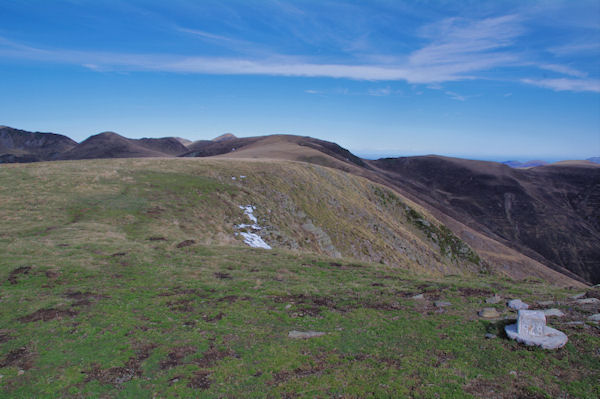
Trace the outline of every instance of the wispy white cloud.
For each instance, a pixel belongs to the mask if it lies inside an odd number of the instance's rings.
[[[592,41],[588,42],[577,42],[553,47],[548,50],[555,55],[560,57],[576,55],[576,54],[591,55],[597,56],[600,52],[600,41]]]
[[[409,60],[412,65],[449,65],[455,67],[457,63],[466,63],[471,66],[470,68],[490,63],[482,63],[480,58],[484,55],[493,57],[492,65],[498,62],[505,62],[509,59],[514,59],[513,55],[507,52],[503,53],[500,50],[513,44],[515,40],[523,31],[519,17],[514,14],[495,18],[490,18],[478,21],[471,21],[458,18],[449,18],[439,23],[428,25],[422,29],[422,36],[432,40],[432,43],[411,54]]]
[[[451,99],[459,101],[466,101],[467,98],[466,97],[454,92],[449,91],[445,91],[445,94],[449,96]]]
[[[600,93],[600,79],[580,79],[558,78],[556,79],[522,79],[521,82],[532,85],[557,91],[591,92]]]
[[[568,66],[555,64],[543,64],[538,66],[543,69],[571,76],[580,78],[584,78],[588,76],[588,74],[584,72],[575,69]]]
[[[231,75],[261,75],[299,77],[322,77],[374,81],[405,81],[412,84],[426,84],[441,89],[440,83],[476,79],[488,71],[499,68],[526,65],[555,72],[579,79],[547,79],[541,80],[521,79],[521,82],[555,90],[596,91],[595,80],[582,80],[587,74],[569,66],[550,63],[533,63],[515,49],[515,43],[524,32],[522,16],[516,15],[506,15],[498,17],[475,20],[460,18],[449,18],[423,27],[418,33],[425,43],[422,47],[407,54],[370,54],[361,58],[330,61],[313,56],[293,56],[280,54],[258,44],[246,46],[249,42],[236,38],[196,29],[177,27],[177,30],[229,48],[235,56],[223,57],[164,54],[142,54],[46,49],[23,45],[0,37],[0,56],[4,57],[58,63],[78,64],[95,71],[161,71],[165,72]],[[393,94],[389,87],[369,90],[369,95],[383,96]],[[464,101],[467,97],[451,92],[446,92],[455,100]]]
[[[228,37],[207,32],[201,30],[178,27],[177,30],[181,32],[190,34],[206,39],[225,42],[239,42],[239,40]]]
[[[368,90],[367,94],[371,96],[381,97],[390,95],[394,92],[392,90],[388,85],[387,87],[377,88],[373,88]]]

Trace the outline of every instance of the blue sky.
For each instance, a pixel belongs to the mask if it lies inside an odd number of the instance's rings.
[[[379,0],[363,1],[207,0],[133,1],[39,0],[0,0],[0,124],[23,129],[63,133],[78,141],[107,129],[131,138],[179,136],[193,140],[208,139],[230,131],[240,137],[280,133],[306,135],[336,142],[361,156],[437,154],[483,159],[579,159],[600,155],[600,3],[596,1],[417,1]]]

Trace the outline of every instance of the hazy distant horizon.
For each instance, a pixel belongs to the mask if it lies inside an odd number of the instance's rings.
[[[487,161],[503,163],[504,162],[514,161],[518,162],[541,161],[552,163],[563,161],[578,160],[585,160],[598,156],[576,157],[565,158],[555,157],[531,157],[515,156],[511,157],[482,155],[464,154],[449,154],[427,153],[401,153],[403,152],[377,153],[354,152],[350,151],[354,154],[364,159],[374,160],[382,158],[412,157],[433,155],[440,156],[473,160]]]
[[[408,157],[433,155],[483,161],[503,162],[514,161],[518,162],[539,161],[543,161],[549,163],[571,160],[585,160],[596,157],[600,157],[600,154],[585,156],[573,156],[564,158],[559,156],[545,155],[536,156],[518,155],[507,156],[501,155],[479,154],[460,154],[443,152],[421,151],[409,151],[404,149],[379,151],[373,151],[349,148],[345,146],[343,142],[335,142],[340,146],[347,149],[355,155],[364,159],[374,160],[384,158]],[[122,132],[111,130],[103,130],[86,136],[84,140],[74,140],[79,143],[94,135],[109,131],[116,133],[124,137],[133,139],[148,138],[177,137],[192,141],[201,140],[211,140],[224,134],[232,134],[238,138],[249,137],[253,136],[240,136],[230,131],[215,134],[210,136],[198,138],[192,138],[176,134],[168,135],[148,136],[132,137]],[[0,122],[0,127],[8,127],[16,129],[37,132],[55,133],[64,135],[72,139],[72,137],[62,132],[51,132],[46,129],[26,129],[21,127],[9,126]],[[299,136],[307,136],[319,139],[324,139],[308,134],[296,134]],[[278,132],[273,134],[290,134]],[[262,136],[270,134],[263,134]]]

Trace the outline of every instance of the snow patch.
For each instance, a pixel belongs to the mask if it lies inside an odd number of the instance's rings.
[[[262,229],[262,227],[258,225],[258,221],[256,217],[253,213],[256,209],[256,207],[252,205],[248,205],[244,206],[239,206],[239,208],[243,210],[245,215],[249,218],[252,224],[241,224],[233,226],[237,229],[246,231],[235,232],[235,236],[240,235],[244,238],[244,243],[252,247],[257,248],[272,249],[259,235],[254,232]]]
[[[244,210],[244,214],[248,216],[248,217],[252,222],[257,223],[257,219],[253,214],[254,210],[257,209],[253,206],[251,205],[247,205],[245,206],[239,206],[240,209]]]
[[[254,233],[242,232],[239,233],[244,237],[244,243],[252,247],[257,248],[272,249],[261,237]]]
[[[239,229],[245,229],[250,228],[254,230],[259,230],[263,228],[256,224],[240,224],[235,226],[235,227]]]

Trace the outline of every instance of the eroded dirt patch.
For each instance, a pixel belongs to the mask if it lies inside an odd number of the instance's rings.
[[[219,279],[232,279],[232,277],[229,273],[221,272],[218,272],[214,273],[215,277]]]
[[[195,244],[195,240],[184,240],[176,245],[177,248],[182,248],[190,246],[194,244]]]
[[[391,311],[400,310],[403,308],[402,307],[399,302],[391,301],[393,302],[382,302],[374,301],[372,302],[365,302],[363,305],[364,307],[376,310]]]
[[[211,346],[208,350],[204,352],[202,358],[194,362],[201,367],[207,367],[205,368],[211,367],[217,362],[225,358],[230,357],[235,357],[235,353],[229,349],[224,349],[220,350],[215,348]]]
[[[32,269],[32,267],[28,266],[21,266],[11,271],[7,280],[9,281],[11,285],[14,285],[18,283],[18,276],[20,275],[24,275],[29,274],[29,273]]]
[[[220,312],[218,314],[210,316],[211,315],[203,315],[202,318],[205,322],[215,322],[221,320],[225,315],[224,313]]]
[[[0,330],[0,343],[3,343],[8,341],[14,339],[7,330]]]
[[[231,295],[223,297],[217,299],[217,302],[226,302],[230,304],[237,301],[240,298],[236,295]],[[243,298],[242,299],[243,301]]]
[[[73,307],[84,306],[88,306],[92,304],[92,303],[101,299],[105,299],[110,297],[104,295],[96,294],[90,292],[72,291],[68,291],[63,295],[67,298],[76,301],[72,305]]]
[[[0,368],[7,367],[17,367],[24,370],[28,370],[33,366],[35,354],[26,347],[22,347],[11,351],[4,358],[0,363]]]
[[[167,356],[164,360],[160,362],[160,369],[167,369],[179,366],[179,365],[184,364],[183,360],[184,358],[197,352],[196,348],[192,346],[181,346],[173,349]]]
[[[193,288],[183,288],[179,286],[176,286],[171,289],[167,291],[159,293],[158,296],[163,297],[173,296],[178,295],[195,295],[199,297],[206,297],[206,294],[202,293],[199,289]],[[214,292],[214,290],[209,290],[210,292]]]
[[[70,318],[75,316],[80,312],[69,309],[65,310],[61,309],[47,308],[49,309],[40,309],[33,313],[26,316],[20,317],[18,320],[24,323],[27,322],[44,321],[44,322],[56,319]]]
[[[188,313],[194,311],[194,307],[193,304],[194,300],[189,298],[183,298],[181,299],[167,302],[167,305],[171,311],[178,312],[184,312]]]
[[[96,380],[103,384],[119,385],[129,381],[135,377],[141,375],[139,369],[137,369],[135,364],[130,361],[123,367],[114,367],[107,369],[102,369],[97,365],[91,370],[87,372],[86,382]]]
[[[59,277],[60,275],[60,273],[56,271],[52,270],[49,270],[45,272],[45,276],[49,279],[53,280]]]
[[[470,382],[465,387],[465,391],[478,398],[517,399],[544,399],[548,397],[541,393],[533,392],[527,389],[525,384],[517,379],[517,381],[510,381],[507,376],[507,381],[477,379]]]
[[[458,290],[461,296],[466,297],[475,297],[475,296],[484,298],[494,294],[492,291],[484,289],[473,288],[467,287],[459,287]]]
[[[146,210],[146,214],[151,215],[158,215],[162,214],[165,210],[165,209],[159,206],[155,206]]]
[[[308,377],[314,375],[319,375],[326,371],[329,365],[326,361],[324,357],[318,356],[314,364],[302,366],[293,370],[283,370],[275,373],[272,380],[267,382],[267,384],[272,386],[279,385],[288,381],[292,379],[299,378],[303,378]]]
[[[130,357],[126,364],[124,366],[112,367],[107,369],[103,369],[98,365],[94,365],[92,369],[85,372],[87,375],[86,382],[96,380],[103,384],[110,384],[116,386],[129,381],[135,377],[141,377],[142,373],[141,367],[141,363],[149,357],[151,352],[157,345],[152,344],[146,344],[139,347],[135,356]]]
[[[196,389],[206,390],[206,389],[210,388],[212,382],[209,377],[210,377],[211,373],[205,370],[201,370],[196,372],[195,372],[187,385],[189,388]]]

